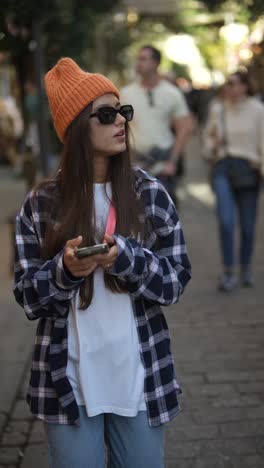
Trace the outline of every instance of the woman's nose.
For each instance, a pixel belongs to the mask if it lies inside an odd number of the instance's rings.
[[[116,120],[115,119],[115,124],[120,125],[120,124],[124,124],[126,121],[125,117],[124,117],[119,113],[117,113]]]

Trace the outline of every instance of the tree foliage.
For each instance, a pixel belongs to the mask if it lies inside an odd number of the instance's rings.
[[[97,24],[101,17],[113,9],[119,3],[115,0],[34,0],[1,0],[0,5],[0,16],[2,19],[1,30],[6,35],[0,42],[0,49],[5,49],[10,51],[13,56],[21,55],[24,49],[28,47],[32,38],[32,26],[35,20],[41,21],[42,27],[42,39],[45,57],[47,66],[52,65],[59,57],[68,55],[76,59],[82,64],[83,60],[83,52],[93,48],[95,44],[95,33]]]
[[[205,4],[209,11],[214,11],[222,7],[228,7],[233,4],[234,5],[238,5],[247,11],[251,20],[256,20],[259,16],[263,14],[264,9],[263,4],[263,0],[242,0],[238,1],[222,0],[202,0],[202,3]]]

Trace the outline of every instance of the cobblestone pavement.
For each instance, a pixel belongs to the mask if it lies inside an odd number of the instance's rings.
[[[193,265],[193,279],[179,304],[165,310],[170,327],[178,374],[183,390],[181,399],[182,413],[167,427],[166,446],[166,468],[264,468],[264,463],[264,314],[264,298],[262,282],[264,277],[263,214],[264,201],[262,194],[254,267],[256,286],[252,289],[239,288],[231,294],[219,293],[216,288],[220,265],[213,199],[205,178],[206,170],[199,159],[192,156],[188,161],[188,172],[184,187],[180,190],[181,200],[180,213]],[[0,468],[47,468],[47,457],[42,424],[31,417],[25,402],[25,394],[28,377],[28,366],[35,327],[34,323],[27,322],[22,311],[14,304],[10,290],[11,285],[6,269],[1,273],[0,360],[2,379],[0,397],[0,426],[2,430]],[[0,193],[13,210],[16,203],[20,202],[23,190],[20,184],[15,190],[5,182]],[[0,230],[2,258],[7,262],[9,241],[7,228],[5,224]],[[190,153],[195,155],[196,148],[192,147]]]

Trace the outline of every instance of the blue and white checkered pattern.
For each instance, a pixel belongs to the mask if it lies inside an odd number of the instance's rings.
[[[138,197],[142,199],[144,208],[144,221],[149,228],[146,240],[140,241],[133,238],[125,238],[118,234],[114,235],[118,248],[117,259],[110,272],[125,281],[132,300],[139,341],[140,351],[145,370],[145,380],[144,391],[150,426],[156,426],[171,420],[179,411],[177,395],[180,391],[175,375],[173,359],[170,349],[170,339],[167,325],[161,306],[169,305],[177,302],[191,276],[191,269],[181,226],[174,205],[160,182],[138,168],[135,172],[135,189]],[[41,248],[49,216],[48,207],[52,202],[51,190],[40,189],[35,193],[29,193],[16,220],[16,253],[14,293],[17,301],[24,309],[29,320],[39,320],[36,335],[27,400],[33,414],[47,422],[66,424],[79,424],[79,411],[71,386],[66,376],[68,348],[67,337],[67,319],[70,303],[83,280],[69,278],[63,267],[63,249],[53,259],[44,262],[41,256]]]

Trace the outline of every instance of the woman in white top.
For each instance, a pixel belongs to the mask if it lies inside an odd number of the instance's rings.
[[[213,167],[212,172],[212,184],[216,197],[220,236],[220,242],[224,272],[220,280],[219,289],[223,291],[231,291],[237,286],[236,267],[235,238],[236,215],[239,215],[240,239],[239,261],[242,285],[246,287],[252,287],[254,283],[252,273],[251,266],[254,242],[257,208],[261,177],[264,173],[264,105],[252,96],[252,90],[247,73],[237,72],[229,76],[225,85],[224,99],[210,110],[205,130],[205,138],[206,154]]]
[[[63,58],[44,77],[55,129],[64,145],[62,160],[55,178],[41,183],[27,197],[17,218],[15,279],[14,294],[30,320],[39,319],[36,337],[27,400],[33,413],[45,422],[51,468],[102,468],[104,464],[104,442],[108,448],[108,462],[110,467],[143,468],[161,468],[163,464],[164,425],[179,413],[177,395],[180,391],[175,374],[167,324],[160,306],[177,302],[190,278],[190,266],[180,222],[172,202],[163,186],[154,178],[142,171],[132,169],[128,145],[128,123],[133,117],[132,105],[121,106],[118,89],[103,75],[86,73],[71,59]],[[78,258],[78,249],[99,243],[107,243],[108,252]]]

